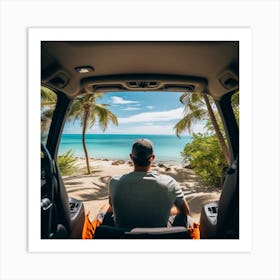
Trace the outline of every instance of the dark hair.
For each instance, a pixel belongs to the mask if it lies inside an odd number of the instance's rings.
[[[151,158],[147,159],[135,158],[133,156],[133,161],[137,166],[146,167],[151,163]]]
[[[146,139],[139,139],[135,141],[132,147],[132,152],[131,152],[134,163],[140,166],[146,167],[147,166],[151,163],[151,158],[153,154],[153,144],[150,140]]]

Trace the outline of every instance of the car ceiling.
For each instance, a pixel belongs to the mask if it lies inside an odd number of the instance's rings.
[[[174,91],[189,91],[211,94],[215,99],[219,99],[225,94],[237,89],[239,85],[239,41],[195,41],[161,42],[141,41],[137,42],[85,41],[71,41],[65,42],[41,41],[41,81],[43,85],[62,92],[72,98],[83,92],[110,91],[124,91],[128,90],[139,91],[161,90]],[[76,70],[87,67],[93,71],[86,73],[80,73]]]

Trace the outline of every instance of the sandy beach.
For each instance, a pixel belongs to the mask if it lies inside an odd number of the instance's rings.
[[[85,160],[77,157],[76,166],[77,171],[72,176],[62,176],[69,196],[83,201],[86,212],[90,212],[90,219],[94,219],[99,209],[104,203],[108,202],[108,189],[107,185],[112,175],[118,175],[131,172],[133,169],[132,163],[128,161],[117,161],[102,159],[91,159],[90,163],[92,174],[88,175],[85,175]],[[157,172],[169,175],[176,179],[181,186],[189,204],[191,211],[191,215],[196,222],[199,222],[201,209],[202,205],[212,201],[218,200],[220,196],[220,190],[216,190],[205,187],[201,184],[199,179],[195,174],[193,170],[179,165],[167,165],[169,164],[155,162],[152,167],[152,170],[156,170]]]

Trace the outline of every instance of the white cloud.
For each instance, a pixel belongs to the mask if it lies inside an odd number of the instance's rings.
[[[155,107],[153,106],[148,106],[145,108],[149,109],[153,109]]]
[[[121,97],[116,96],[112,96],[111,99],[113,104],[134,104],[139,103],[138,101],[126,100]]]
[[[125,108],[124,108],[121,110],[128,111],[140,110],[140,108],[132,107],[131,107],[127,107]]]
[[[119,126],[116,126],[110,123],[107,130],[106,129],[105,134],[154,134],[152,135],[159,134],[164,134],[175,135],[174,124],[175,126],[176,121],[169,123],[154,123],[148,122],[136,124],[119,124]],[[206,122],[199,122],[193,126],[193,131],[196,133],[201,132],[205,132],[204,126]],[[88,134],[92,133],[103,134],[104,132],[100,129],[98,125],[96,125],[93,127],[88,129],[87,132]],[[71,131],[72,132],[63,132],[66,133],[76,133],[80,134],[81,132],[81,127],[79,127],[75,132]],[[181,134],[182,138],[184,135],[188,135],[190,134],[186,131]]]
[[[147,112],[133,115],[129,117],[123,118],[118,118],[119,123],[121,124],[132,123],[136,123],[141,122],[139,123],[150,122],[164,122],[172,120],[177,120],[182,118],[184,109],[185,108],[179,108],[167,111],[157,112]]]
[[[168,124],[170,125],[141,125],[133,127],[132,126],[129,132],[131,134],[150,134],[155,135],[159,134],[160,135],[164,134],[175,135],[173,128],[174,125]]]

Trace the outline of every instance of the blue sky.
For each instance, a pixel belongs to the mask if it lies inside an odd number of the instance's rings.
[[[110,124],[105,133],[110,134],[175,134],[173,127],[182,117],[183,115],[184,106],[180,103],[179,98],[182,93],[180,92],[113,92],[111,93],[105,93],[102,98],[98,99],[97,102],[100,103],[110,104],[110,109],[118,118],[119,125],[117,126]],[[66,123],[63,133],[81,133],[82,130],[79,122],[75,123]],[[104,133],[97,124],[92,128],[88,128],[87,133]],[[194,131],[201,131],[203,124],[199,124]]]

